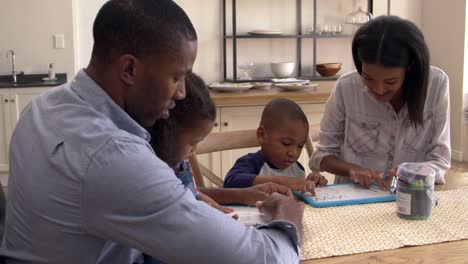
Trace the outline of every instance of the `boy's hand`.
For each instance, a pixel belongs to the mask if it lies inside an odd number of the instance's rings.
[[[328,182],[328,181],[324,176],[317,172],[312,171],[307,177],[306,180],[313,181],[315,184],[315,186],[321,187],[325,186]]]
[[[287,196],[292,197],[292,194],[289,188],[272,182],[268,182],[270,183],[259,184],[248,188],[242,189],[244,193],[242,194],[243,204],[251,206],[255,206],[257,201],[262,201],[268,198],[271,194],[275,193],[279,193]]]
[[[282,185],[283,185],[289,188],[293,191],[298,191],[302,193],[310,192],[314,197],[315,195],[315,187],[316,183],[313,181],[295,177],[283,177],[282,181]]]
[[[382,190],[386,190],[386,188],[383,177],[383,173],[379,171],[369,169],[361,168],[359,169],[352,169],[349,171],[349,175],[351,179],[352,180],[356,183],[358,183],[362,186],[365,187],[369,187],[373,179],[379,186]]]

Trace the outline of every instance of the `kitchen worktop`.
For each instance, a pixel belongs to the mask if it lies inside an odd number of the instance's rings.
[[[272,86],[268,89],[251,89],[241,92],[217,92],[210,89],[210,93],[216,105],[221,107],[226,106],[237,106],[260,105],[266,105],[271,100],[275,98],[286,98],[299,103],[323,103],[327,101],[331,91],[335,85],[336,81],[317,81],[318,86],[302,92],[296,91],[291,92],[283,91],[279,87]]]
[[[11,75],[0,75],[0,88],[16,88],[39,87],[50,87],[57,86],[63,84],[67,82],[67,73],[56,74],[57,80],[51,81],[43,81],[43,77],[44,78],[49,76],[46,74],[27,74],[17,75],[17,82],[13,84]]]

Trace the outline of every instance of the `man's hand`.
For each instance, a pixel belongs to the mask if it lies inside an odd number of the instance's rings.
[[[286,196],[278,193],[272,193],[268,198],[261,202],[257,202],[257,207],[260,212],[264,213],[266,217],[272,220],[283,220],[291,222],[296,225],[298,233],[299,239],[302,239],[302,220],[304,207],[304,203],[295,201],[293,197]]]

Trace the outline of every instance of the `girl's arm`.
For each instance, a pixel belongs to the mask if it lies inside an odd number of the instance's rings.
[[[215,201],[220,204],[245,204],[243,194],[244,194],[246,189],[238,188],[206,188],[200,187],[199,189],[200,193],[205,195],[209,197]]]
[[[263,201],[273,193],[277,192],[288,196],[292,196],[291,192],[287,187],[276,184],[269,182],[270,183],[261,184],[248,188],[199,188],[199,191],[203,194],[207,195],[215,201],[220,204],[242,204],[246,205],[255,206],[257,201]]]
[[[270,182],[278,184],[286,187],[292,190],[293,191],[299,191],[303,193],[308,192],[313,193],[311,194],[315,195],[315,182],[301,178],[297,177],[277,176],[258,176],[254,179],[253,183],[254,187],[256,185],[267,183]]]

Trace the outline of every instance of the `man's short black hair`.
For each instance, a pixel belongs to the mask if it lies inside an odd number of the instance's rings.
[[[192,41],[197,39],[196,32],[190,20],[186,14],[176,3],[171,0],[110,0],[104,4],[98,13],[94,22],[93,30],[94,44],[92,55],[93,59],[101,63],[109,63],[114,58],[124,54],[131,54],[140,58],[147,55],[164,54],[176,51],[180,48],[180,44],[182,40]]]

